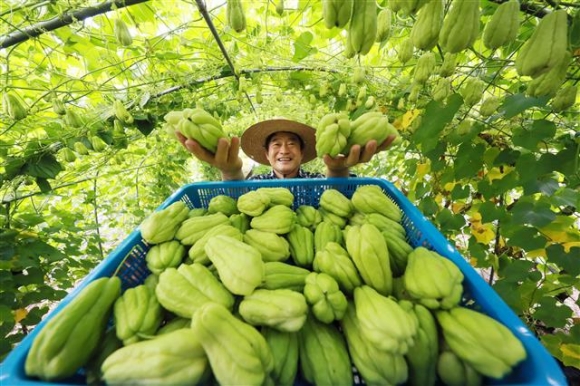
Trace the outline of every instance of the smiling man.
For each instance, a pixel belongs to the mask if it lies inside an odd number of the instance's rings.
[[[322,158],[326,166],[326,175],[307,172],[302,169],[302,165],[316,158],[316,142],[315,129],[303,123],[285,119],[272,119],[256,123],[246,129],[240,138],[234,137],[230,140],[223,138],[219,140],[215,154],[204,149],[200,144],[177,133],[178,139],[186,149],[199,159],[212,165],[219,169],[222,175],[222,180],[241,180],[245,178],[242,172],[242,160],[239,156],[240,143],[245,154],[258,163],[272,166],[272,172],[253,176],[248,179],[318,178],[325,177],[348,177],[352,166],[369,161],[375,153],[387,149],[395,137],[390,135],[380,146],[373,139],[363,147],[356,145],[352,147],[348,155],[340,155],[336,157],[331,157],[327,154]]]

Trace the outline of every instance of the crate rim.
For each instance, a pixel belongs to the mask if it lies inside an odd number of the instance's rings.
[[[155,211],[163,209],[186,196],[188,191],[199,189],[248,188],[275,186],[294,186],[298,183],[303,186],[358,185],[371,184],[387,187],[394,200],[414,224],[418,223],[429,232],[432,249],[453,261],[460,269],[468,282],[472,285],[479,285],[478,290],[482,292],[473,300],[493,311],[491,316],[502,322],[522,341],[528,353],[531,351],[544,353],[546,357],[540,364],[542,378],[534,380],[541,383],[526,383],[525,385],[549,386],[567,385],[564,373],[554,358],[515,313],[491,287],[436,228],[407,198],[393,183],[384,179],[371,177],[330,178],[226,181],[201,181],[189,183],[180,187],[157,207]],[[24,362],[35,336],[52,316],[61,311],[88,282],[103,276],[111,276],[115,270],[105,265],[113,254],[126,256],[142,237],[138,226],[68,294],[57,305],[7,356],[0,365],[0,385],[11,380],[18,381],[19,385],[39,386],[44,384],[52,386],[71,386],[71,383],[43,383],[37,380],[28,380],[23,373]],[[15,374],[9,373],[6,369],[15,369]]]

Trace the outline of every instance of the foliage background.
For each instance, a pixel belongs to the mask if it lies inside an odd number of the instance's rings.
[[[481,33],[500,1],[481,0],[480,36],[472,47],[460,53],[452,77],[452,94],[443,103],[432,100],[443,55],[439,45],[433,49],[438,67],[423,86],[414,89],[413,76],[421,50],[415,49],[411,60],[400,61],[401,46],[409,36],[417,14],[396,13],[388,41],[376,43],[367,55],[348,58],[345,54],[346,29],[325,28],[320,1],[286,0],[284,13],[277,14],[275,1],[244,1],[247,25],[239,34],[227,26],[225,1],[157,0],[110,1],[6,1],[0,7],[1,92],[17,94],[25,108],[26,117],[14,120],[4,103],[0,126],[0,337],[0,357],[4,356],[35,326],[48,311],[170,194],[186,183],[217,179],[217,171],[194,160],[163,128],[163,116],[170,111],[199,106],[218,116],[230,135],[240,135],[251,123],[276,116],[287,116],[316,126],[317,120],[330,111],[348,111],[353,118],[367,109],[356,101],[362,89],[377,102],[372,108],[385,112],[404,138],[403,143],[355,168],[354,173],[391,180],[448,237],[555,356],[567,366],[580,368],[580,340],[578,287],[580,271],[579,194],[580,177],[579,166],[578,101],[565,111],[555,112],[548,97],[533,98],[525,94],[531,78],[518,76],[513,65],[518,51],[545,13],[564,8],[569,15],[569,50],[574,54],[562,87],[579,83],[580,5],[574,2],[521,1],[520,27],[516,41],[492,52],[482,44]],[[502,105],[490,116],[480,115],[481,101],[472,106],[465,103],[460,93],[465,80],[475,77],[486,82],[482,97],[498,96]],[[136,119],[134,123],[115,128],[113,102],[119,99]],[[120,45],[114,34],[114,19],[124,20],[134,41],[129,46]],[[64,149],[73,149],[79,141],[88,148],[87,154],[76,153],[74,161],[64,159]],[[212,33],[200,9],[206,9],[219,40]],[[245,159],[244,172],[261,170]],[[319,159],[307,168],[322,171]],[[103,147],[93,144],[96,136],[107,144]],[[58,114],[61,101],[68,114]],[[379,2],[380,7],[389,7],[388,0]]]

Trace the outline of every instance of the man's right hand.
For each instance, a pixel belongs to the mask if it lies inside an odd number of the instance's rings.
[[[243,162],[239,155],[240,143],[239,137],[233,137],[229,140],[226,138],[219,138],[215,154],[202,147],[197,141],[187,138],[180,133],[176,132],[176,137],[186,150],[193,154],[196,158],[209,164],[217,168],[222,173],[222,180],[240,180],[244,179],[242,171]]]

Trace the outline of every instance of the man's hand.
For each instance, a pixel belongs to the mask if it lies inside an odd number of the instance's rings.
[[[219,169],[222,175],[222,180],[240,180],[244,179],[242,171],[243,162],[239,155],[240,141],[239,137],[234,137],[229,140],[226,138],[219,138],[215,154],[202,147],[197,141],[187,138],[180,133],[176,132],[176,137],[183,146],[198,159],[207,163]]]
[[[387,150],[393,143],[397,137],[398,136],[393,135],[389,135],[381,144],[377,146],[375,153],[375,154],[382,151]]]
[[[369,162],[376,153],[388,149],[396,137],[393,135],[389,135],[385,141],[378,145],[376,140],[370,140],[363,148],[359,145],[353,145],[350,150],[348,155],[339,155],[334,158],[327,154],[323,156],[323,160],[327,167],[327,177],[348,177],[350,168],[360,163],[364,163]]]

